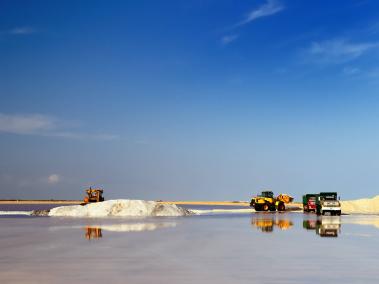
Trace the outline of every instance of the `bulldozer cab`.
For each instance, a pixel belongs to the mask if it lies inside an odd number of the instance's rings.
[[[271,191],[262,191],[261,195],[257,195],[260,197],[269,198],[273,198],[274,196],[273,192]]]
[[[87,196],[85,196],[84,201],[85,205],[87,203],[97,202],[101,202],[104,201],[103,192],[103,190],[101,189],[92,189],[90,186],[90,188],[86,190]]]

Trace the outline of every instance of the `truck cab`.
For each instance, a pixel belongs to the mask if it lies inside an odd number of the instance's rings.
[[[306,212],[312,212],[310,211],[316,212],[316,200],[318,196],[318,194],[307,194],[302,196],[304,197],[302,198],[303,202],[303,211]]]
[[[316,211],[317,215],[325,215],[327,212],[331,215],[341,215],[341,206],[339,200],[337,196],[337,192],[322,192],[317,196],[316,201]]]

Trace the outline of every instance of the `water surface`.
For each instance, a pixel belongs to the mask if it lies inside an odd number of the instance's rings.
[[[0,217],[0,275],[1,283],[77,283],[81,282],[102,283],[341,283],[379,283],[379,264],[377,250],[379,246],[379,216],[365,216],[317,217],[313,214],[287,213],[252,213],[248,214],[221,214],[201,216],[181,217],[82,219],[43,217]]]

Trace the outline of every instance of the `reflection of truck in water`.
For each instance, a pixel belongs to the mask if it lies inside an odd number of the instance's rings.
[[[307,230],[314,230],[316,229],[316,225],[317,221],[316,219],[311,219],[313,220],[303,220],[303,228]]]
[[[303,211],[306,212],[312,212],[310,211],[316,212],[316,200],[318,195],[316,194],[305,194],[307,195],[303,195],[302,199],[303,203]]]
[[[285,204],[293,201],[293,197],[290,196],[286,194],[280,194],[276,197],[274,197],[274,195],[272,191],[262,191],[262,193],[261,194],[256,196],[251,199],[250,206],[254,208],[257,211],[285,211]]]
[[[319,215],[325,215],[325,213],[329,213],[331,215],[341,215],[341,206],[339,201],[337,198],[337,192],[322,192],[317,196],[316,201],[316,213]]]
[[[259,228],[262,232],[273,232],[275,226],[282,230],[286,230],[291,228],[293,226],[293,222],[291,220],[284,218],[273,217],[263,216],[259,216],[257,217],[253,217],[251,222],[252,226]]]
[[[317,234],[322,237],[338,237],[338,233],[340,233],[341,223],[340,217],[323,216],[321,219],[317,220],[316,227],[316,234]]]
[[[341,228],[341,220],[339,216],[322,216],[313,219],[309,219],[303,220],[303,228],[307,230],[315,230],[316,234],[322,237],[337,237],[340,232]]]

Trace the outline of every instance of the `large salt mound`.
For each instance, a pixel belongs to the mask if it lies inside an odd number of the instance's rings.
[[[342,213],[353,213],[374,214],[378,214],[379,212],[379,194],[378,196],[368,199],[362,199],[346,201],[341,201],[341,207]]]
[[[191,215],[190,211],[172,204],[161,204],[154,201],[132,200],[112,200],[96,203],[88,204],[84,206],[78,205],[57,207],[50,210],[49,216],[78,217],[105,217],[112,216],[117,217],[140,216],[144,217],[151,216],[182,216]]]

